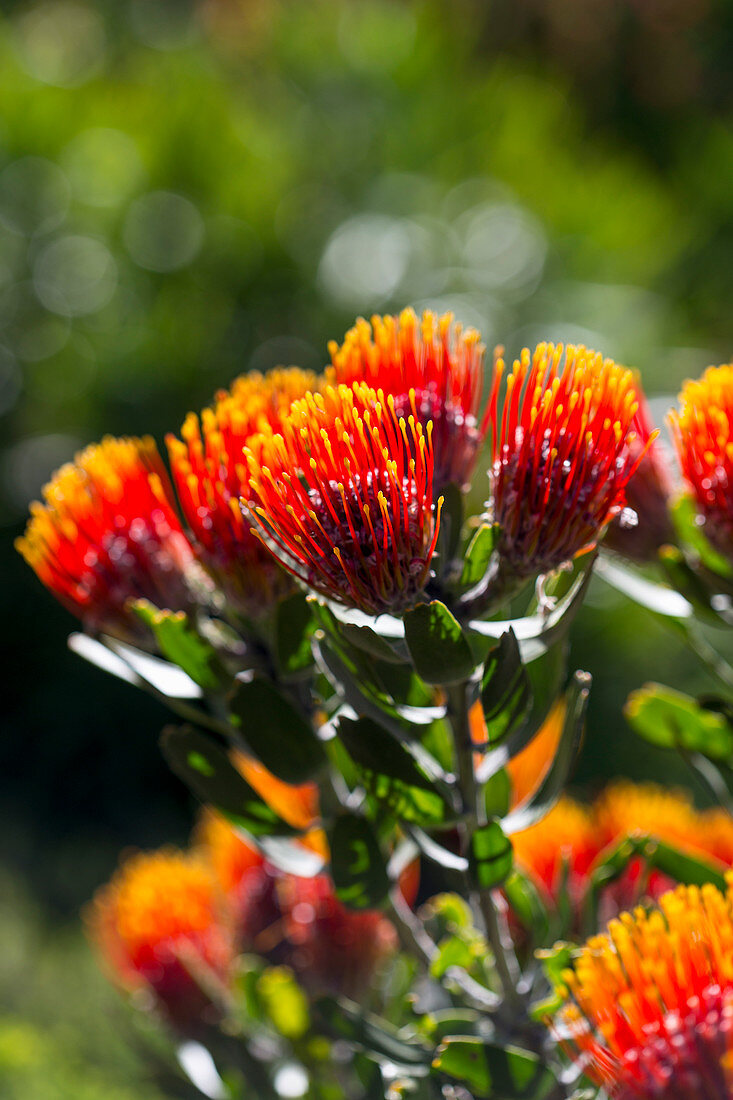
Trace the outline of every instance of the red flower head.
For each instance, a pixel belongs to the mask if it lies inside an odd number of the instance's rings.
[[[285,919],[285,928],[289,946],[288,963],[295,971],[304,987],[313,994],[342,994],[357,1000],[367,991],[376,969],[397,947],[397,937],[393,925],[378,911],[355,912],[346,908],[337,898],[330,878],[326,874],[309,879],[284,876],[281,882],[281,895]]]
[[[661,897],[658,910],[626,913],[609,924],[607,933],[587,941],[572,969],[565,973],[567,1003],[555,1020],[554,1031],[593,1083],[604,1088],[611,1100],[729,1100],[733,1093],[733,893],[730,888],[725,896],[713,885],[700,888],[681,886]]]
[[[492,461],[491,478],[493,519],[501,526],[500,553],[505,574],[520,579],[551,571],[596,544],[605,526],[621,511],[625,501],[624,490],[645,452],[632,454],[633,422],[639,406],[632,373],[586,348],[568,347],[562,368],[562,348],[540,343],[531,359],[526,348],[507,378],[507,391],[501,414],[498,410],[499,388],[505,365],[497,359],[489,408],[492,431]]]
[[[253,438],[245,451],[250,467],[249,498],[241,501],[271,552],[308,587],[329,598],[368,613],[397,612],[413,605],[429,578],[431,558],[436,544],[442,499],[433,505],[433,456],[431,423],[425,428],[412,415],[406,420],[398,414],[394,399],[359,382],[351,386],[326,387],[322,393],[310,393],[293,404],[278,433],[267,432]]]
[[[642,562],[656,559],[659,548],[674,541],[674,530],[669,511],[669,504],[674,488],[664,448],[656,436],[647,402],[637,378],[635,378],[638,408],[633,421],[634,438],[628,443],[632,460],[640,459],[638,467],[626,486],[626,504],[635,513],[636,519],[625,516],[625,509],[610,524],[603,544],[631,559]]]
[[[177,492],[186,521],[193,535],[195,552],[230,602],[246,615],[258,615],[292,587],[292,582],[254,535],[239,505],[239,497],[248,493],[248,474],[243,449],[253,435],[270,428],[278,431],[281,418],[296,398],[317,387],[318,378],[313,374],[293,368],[274,370],[265,376],[255,373],[239,377],[228,391],[218,392],[213,408],[203,409],[200,420],[193,412],[188,415],[181,430],[183,441],[170,434],[166,438]]]
[[[704,525],[705,534],[718,550],[733,560],[733,364],[708,368],[699,380],[687,382],[680,395],[680,410],[670,412],[670,421],[682,473],[693,491]]]
[[[406,418],[411,415],[425,428],[432,420],[435,460],[434,483],[438,492],[450,483],[467,488],[485,436],[486,419],[480,420],[484,349],[477,331],[454,324],[451,313],[438,317],[432,312],[424,311],[421,322],[412,309],[405,309],[398,318],[391,316],[373,316],[370,324],[361,317],[347,334],[342,345],[331,341],[329,348],[337,382],[348,385],[362,381],[393,396],[397,415]]]
[[[73,464],[63,465],[43,491],[45,503],[33,503],[25,536],[17,540],[16,547],[44,583],[90,632],[103,631],[122,638],[141,639],[147,635],[144,626],[127,607],[127,600],[145,598],[161,609],[186,610],[192,603],[185,576],[193,561],[192,551],[176,515],[170,485],[154,441],[148,437],[142,439],[106,437],[100,444],[90,446],[76,456]]]
[[[366,989],[376,967],[396,945],[395,933],[391,924],[378,912],[351,912],[336,899],[331,879],[323,873],[310,880],[284,873],[270,864],[219,816],[209,813],[203,819],[200,834],[202,850],[235,914],[238,942],[243,950],[256,952],[275,964],[288,965],[296,972],[303,986],[313,993],[330,992],[358,996]],[[402,878],[403,890],[414,898],[417,870],[412,864]],[[301,788],[291,788],[295,794],[292,819],[302,821]],[[318,833],[312,832],[308,843],[322,851]]]
[[[109,884],[98,892],[87,913],[89,931],[117,981],[130,990],[147,988],[173,1023],[184,1030],[190,1030],[203,1018],[216,1016],[216,1010],[207,990],[215,985],[228,982],[234,955],[234,944],[214,876],[202,860],[170,849],[154,853],[136,855],[123,864]]]

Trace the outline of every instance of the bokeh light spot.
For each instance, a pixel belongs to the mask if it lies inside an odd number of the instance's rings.
[[[338,302],[363,310],[373,307],[389,297],[400,285],[408,269],[411,247],[409,227],[400,220],[377,214],[362,214],[351,218],[336,229],[327,243],[319,267],[319,280],[329,295]]]
[[[71,235],[59,239],[48,245],[40,254],[34,266],[33,279],[35,289],[41,303],[53,313],[71,317],[89,314],[100,309],[110,301],[117,284],[117,266],[109,249],[100,241],[93,238],[77,235]]]
[[[195,205],[183,196],[168,191],[157,191],[148,193],[135,201],[128,211],[123,230],[124,242],[132,258],[140,267],[160,273],[171,272],[183,267],[192,261],[201,247],[204,239],[204,223]]]
[[[104,25],[101,15],[88,6],[69,0],[42,3],[21,14],[15,25],[17,49],[20,62],[30,75],[47,84],[65,87],[77,86],[86,82],[102,68],[105,59],[106,45]]]

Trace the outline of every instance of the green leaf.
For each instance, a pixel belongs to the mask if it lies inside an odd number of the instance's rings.
[[[458,1036],[446,1038],[439,1046],[433,1065],[436,1070],[462,1081],[478,1096],[490,1097],[494,1100],[519,1100],[523,1098],[539,1100],[548,1095],[558,1082],[551,1071],[543,1066],[537,1054],[514,1047],[505,1047],[474,1037]]]
[[[419,604],[404,615],[405,638],[417,673],[427,683],[437,685],[453,684],[468,679],[474,671],[474,660],[470,646],[463,633],[459,623],[444,604],[436,600],[426,604]]]
[[[365,818],[352,814],[341,814],[336,819],[329,831],[328,836],[331,858],[331,872],[337,896],[345,906],[355,909],[377,908],[386,900],[390,885],[384,858],[371,825]]]
[[[546,940],[549,932],[549,917],[547,909],[531,878],[515,868],[504,883],[503,889],[511,908],[534,942],[541,944]]]
[[[278,667],[283,676],[296,676],[311,667],[313,663],[311,640],[315,625],[314,619],[308,598],[302,593],[297,593],[279,603],[277,607],[275,629],[275,653]]]
[[[497,544],[500,529],[499,525],[482,524],[475,533],[466,552],[460,582],[461,588],[468,589],[472,588],[481,582],[487,574],[492,555]]]
[[[647,838],[643,853],[649,865],[672,878],[678,883],[701,886],[707,883],[713,883],[724,893],[727,888],[725,872],[713,865],[703,858],[682,851],[656,838]]]
[[[487,818],[502,818],[508,813],[511,801],[512,787],[511,781],[506,769],[502,768],[489,778],[484,785],[483,794]]]
[[[360,781],[369,793],[378,801],[389,807],[397,816],[408,822],[429,826],[445,823],[451,813],[450,807],[435,781],[413,755],[408,747],[399,742],[378,724],[369,718],[354,720],[341,717],[338,724],[338,735],[352,760],[358,767]]]
[[[495,820],[474,831],[471,842],[471,863],[476,881],[481,889],[491,889],[501,884],[510,873],[513,865],[513,852],[511,842],[504,833],[499,822]]]
[[[662,685],[650,683],[630,694],[624,709],[625,716],[634,732],[651,743],[661,747],[700,753],[714,760],[728,760],[733,752],[733,728],[723,714],[704,708],[693,698]]]
[[[515,730],[526,715],[531,703],[531,693],[528,676],[522,662],[515,632],[511,629],[500,638],[498,645],[491,650],[485,663],[481,686],[481,698],[487,730],[488,747],[495,747]]]
[[[471,943],[464,937],[457,935],[452,935],[442,940],[430,963],[430,975],[439,981],[451,967],[456,966],[469,972],[477,959],[485,955],[485,945],[476,941]]]
[[[215,651],[193,628],[185,612],[157,608],[147,600],[142,599],[131,602],[132,608],[142,621],[150,628],[163,655],[186,672],[191,678],[205,690],[213,691],[221,687],[223,671]]]
[[[345,622],[339,624],[341,636],[345,641],[378,660],[393,664],[404,664],[407,660],[407,655],[398,653],[388,642],[369,626]]]
[[[693,616],[693,608],[690,602],[676,590],[649,580],[641,574],[604,554],[597,562],[596,573],[609,585],[641,606],[656,614],[677,619],[686,619]]]
[[[427,1073],[431,1061],[431,1052],[420,1040],[403,1037],[396,1029],[380,1018],[365,1012],[363,1008],[343,998],[324,997],[317,1000],[314,1007],[325,1030],[334,1037],[345,1040],[377,1061],[390,1063],[412,1074]]]
[[[326,754],[312,727],[280,692],[273,683],[258,676],[248,680],[238,678],[229,706],[231,714],[247,745],[268,770],[286,783],[300,784],[314,777],[326,763]]]
[[[164,756],[172,769],[202,802],[211,804],[223,814],[231,823],[256,837],[269,835],[292,836],[297,831],[287,824],[257,795],[232,764],[227,751],[207,735],[188,726],[166,728],[162,733],[161,745]]]
[[[267,967],[258,978],[257,991],[260,1001],[270,1020],[278,1032],[287,1039],[294,1040],[302,1038],[308,1030],[309,1026],[308,1002],[304,993],[295,980],[292,972],[288,967]]]
[[[591,680],[590,674],[577,671],[566,694],[566,712],[562,731],[554,759],[540,786],[527,802],[504,819],[503,824],[505,831],[510,834],[524,830],[542,819],[550,810],[561,794],[577,756],[581,744]]]
[[[534,1020],[543,1022],[556,1013],[566,1001],[563,991],[565,987],[564,974],[572,965],[577,950],[571,944],[564,942],[559,942],[551,948],[536,951],[536,957],[541,965],[552,991],[550,995],[532,1005],[530,1014]]]

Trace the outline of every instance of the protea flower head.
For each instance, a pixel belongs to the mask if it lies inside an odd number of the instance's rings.
[[[608,523],[621,511],[625,502],[625,489],[645,453],[631,453],[638,402],[633,373],[584,348],[569,346],[563,360],[563,347],[540,343],[532,356],[526,348],[509,373],[503,407],[499,410],[499,391],[504,369],[503,359],[497,359],[489,408],[492,441],[491,494],[490,508],[501,529],[499,552],[505,574],[518,580],[553,570],[594,546]]]
[[[356,912],[346,909],[337,898],[330,878],[325,873],[306,879],[280,871],[266,860],[222,818],[209,812],[204,816],[199,832],[200,850],[209,863],[234,913],[238,940],[242,950],[260,954],[274,964],[290,966],[297,974],[303,986],[313,993],[340,993],[355,997],[364,992],[378,964],[397,945],[393,925],[379,912]],[[407,890],[415,891],[415,868],[411,865],[405,880]]]
[[[128,606],[128,600],[145,598],[161,609],[188,610],[192,602],[187,580],[194,554],[177,518],[171,487],[154,441],[150,438],[106,438],[100,443],[89,446],[60,469],[43,491],[45,504],[34,502],[25,535],[15,545],[45,585],[92,632],[103,631],[124,639],[144,639],[145,628]]]
[[[603,1087],[611,1100],[728,1100],[733,1094],[733,895],[730,886],[725,896],[712,884],[701,887],[681,886],[661,897],[658,909],[625,913],[608,924],[608,931],[587,941],[573,967],[565,973],[567,1002],[554,1022],[554,1031],[592,1082]]]
[[[394,398],[361,382],[350,386],[326,386],[322,393],[310,393],[293,404],[277,433],[272,431],[253,437],[245,451],[249,465],[249,495],[241,500],[248,517],[256,524],[265,544],[283,565],[309,588],[330,599],[370,614],[401,611],[415,603],[428,580],[432,555],[436,545],[442,497],[434,506],[432,427],[399,415]]]
[[[334,341],[328,345],[337,382],[349,385],[362,381],[393,396],[397,415],[406,419],[411,415],[425,428],[432,420],[435,460],[434,483],[437,493],[450,483],[467,488],[485,436],[487,424],[481,413],[484,347],[478,332],[455,324],[450,313],[439,317],[426,310],[420,320],[412,309],[406,309],[398,316],[373,316],[370,323],[361,317],[347,334],[341,347]]]
[[[604,539],[604,545],[633,560],[642,562],[655,560],[661,547],[674,541],[674,529],[669,509],[674,487],[664,446],[656,436],[647,401],[637,376],[635,380],[638,406],[633,422],[634,438],[628,446],[633,460],[641,455],[638,467],[626,485],[626,506],[609,526]]]
[[[512,837],[516,858],[556,902],[561,881],[562,861],[567,863],[571,891],[579,901],[588,884],[588,873],[602,854],[616,848],[626,837],[646,837],[663,842],[706,861],[722,872],[733,865],[733,819],[725,810],[714,808],[698,811],[686,792],[666,789],[653,784],[618,780],[609,784],[590,805],[583,805],[564,795],[541,821]],[[602,892],[601,911],[608,918],[633,905],[642,897],[655,899],[676,884],[669,876],[648,867],[641,856],[631,860],[625,872]]]
[[[708,539],[726,557],[733,560],[733,364],[708,368],[700,379],[686,382],[680,394],[680,409],[670,413],[670,421],[681,470],[693,493]]]
[[[200,858],[170,849],[148,854],[138,854],[128,859],[106,886],[97,893],[87,912],[88,929],[114,978],[129,991],[146,989],[171,1021],[185,1031],[194,1029],[198,1020],[217,1017],[216,998],[209,995],[211,988],[228,984],[234,956],[233,936],[217,883],[210,869]]]
[[[552,901],[558,900],[561,887],[566,883],[570,898],[576,903],[580,902],[586,887],[589,870],[604,845],[599,843],[590,809],[564,794],[544,818],[527,829],[514,834],[512,840],[516,862],[524,868]]]
[[[181,429],[182,441],[170,433],[166,439],[176,488],[186,522],[192,535],[195,552],[231,604],[248,616],[258,616],[292,588],[292,581],[254,535],[239,505],[240,496],[247,495],[248,472],[243,449],[254,434],[270,428],[278,430],[281,418],[293,401],[318,385],[318,378],[312,373],[291,368],[274,370],[263,376],[256,372],[237,378],[229,391],[222,390],[216,396],[213,406],[202,411],[200,419],[193,412],[188,415]]]

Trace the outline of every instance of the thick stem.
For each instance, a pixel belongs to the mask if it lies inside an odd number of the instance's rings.
[[[463,812],[461,830],[464,854],[470,859],[472,836],[478,825],[485,823],[485,815],[479,803],[473,761],[474,748],[471,739],[469,719],[469,704],[470,684],[466,682],[452,686],[448,691],[448,714],[453,730],[459,785]],[[522,1006],[522,999],[517,988],[520,972],[513,950],[502,933],[500,915],[490,889],[479,887],[473,880],[469,871],[469,890],[472,901],[477,902],[484,922],[487,940],[492,950],[496,972],[506,1001],[516,1010]]]

